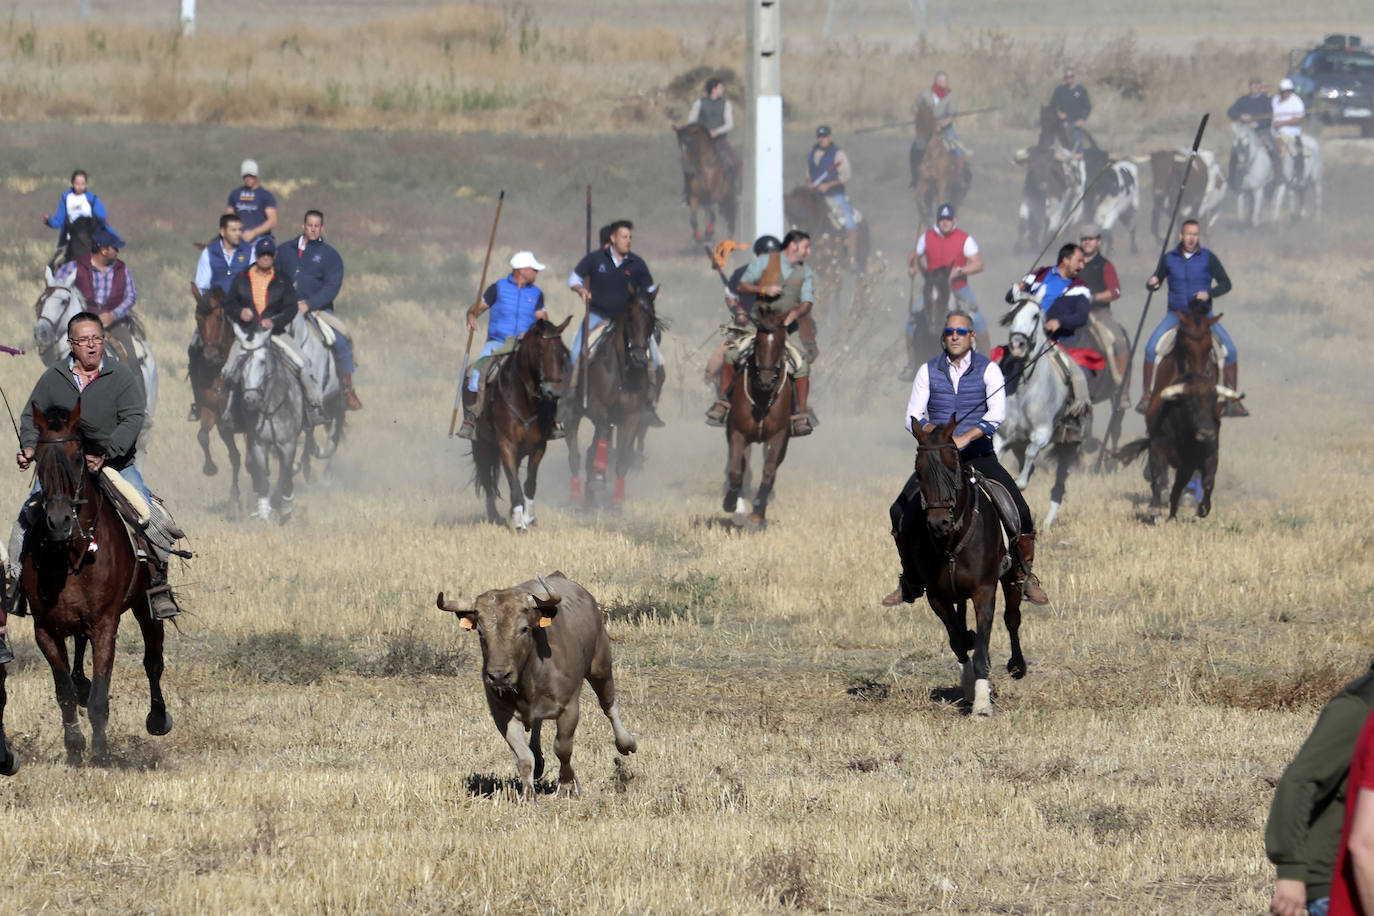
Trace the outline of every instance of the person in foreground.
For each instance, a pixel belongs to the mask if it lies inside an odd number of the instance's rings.
[[[1034,604],[1047,605],[1049,598],[1033,572],[1035,529],[1030,510],[1009,473],[998,463],[991,438],[1005,417],[1005,380],[997,364],[975,350],[976,338],[971,315],[958,309],[947,314],[943,331],[943,353],[921,366],[915,377],[905,419],[905,427],[910,433],[918,422],[928,433],[958,414],[954,438],[962,464],[1004,485],[1017,506],[1021,532],[1014,546],[1020,557],[1018,583],[1024,596]],[[923,508],[917,496],[919,483],[914,472],[890,510],[894,541],[905,526],[924,524]],[[898,587],[882,600],[882,604],[889,607],[913,602],[925,592],[917,570],[906,568],[905,562]]]

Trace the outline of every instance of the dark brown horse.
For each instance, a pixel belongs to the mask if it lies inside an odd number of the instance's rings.
[[[199,362],[193,361],[191,367],[191,381],[200,410],[200,422],[197,438],[204,455],[203,474],[213,476],[219,472],[210,452],[210,431],[216,428],[226,448],[231,466],[230,509],[236,511],[240,504],[239,476],[241,457],[235,438],[236,433],[220,420],[227,403],[228,393],[218,379],[234,341],[233,324],[223,308],[224,293],[214,287],[207,293],[201,294],[192,283],[192,292],[196,302],[195,320],[200,341]]]
[[[936,207],[943,203],[950,203],[957,207],[967,195],[971,184],[971,172],[964,157],[959,156],[947,146],[939,132],[932,107],[924,98],[915,112],[915,128],[918,145],[924,146],[925,152],[915,175],[915,194],[918,219],[922,229],[935,225],[933,217]]]
[[[696,241],[701,242],[715,235],[715,209],[718,205],[726,221],[728,235],[733,236],[736,230],[738,203],[734,185],[708,131],[699,124],[693,123],[675,129],[687,193],[691,227]],[[697,212],[701,207],[706,210],[707,220],[704,234],[699,230]]]
[[[778,468],[785,457],[790,439],[794,397],[793,382],[787,370],[787,329],[780,322],[782,316],[763,310],[755,321],[757,333],[730,392],[730,409],[726,424],[726,438],[729,457],[727,468],[727,487],[723,502],[724,511],[733,513],[736,509],[743,484],[749,448],[752,443],[761,443],[764,448],[764,461],[760,484],[756,489],[749,521],[756,529],[766,525],[766,509]]]
[[[958,418],[952,417],[946,425],[927,432],[918,424],[912,428],[918,441],[916,472],[925,524],[898,531],[898,545],[904,559],[904,568],[919,570],[929,604],[946,627],[950,646],[959,661],[964,695],[975,715],[991,715],[989,649],[999,578],[1005,602],[1004,618],[1012,650],[1006,669],[1016,679],[1027,673],[1019,638],[1021,590],[1015,585],[1016,571],[1003,542],[998,512],[979,487],[971,486],[952,436]],[[972,599],[977,630],[966,629],[966,606]]]
[[[656,318],[654,306],[656,294],[643,290],[632,290],[631,301],[623,313],[610,321],[585,369],[586,405],[584,410],[581,391],[575,391],[572,415],[567,431],[573,502],[582,503],[584,499],[581,477],[582,461],[578,444],[578,428],[584,415],[593,423],[594,433],[585,458],[587,469],[585,504],[590,507],[602,500],[606,473],[610,467],[611,447],[613,437],[616,481],[611,503],[620,506],[625,498],[625,477],[634,459],[634,444],[642,424],[645,407],[650,403],[657,373],[653,364],[650,342],[665,325]]]
[[[785,213],[789,224],[810,234],[814,254],[813,263],[817,272],[832,274],[842,269],[847,263],[844,229],[835,227],[825,196],[805,183],[792,189],[785,197]],[[857,222],[856,250],[853,254],[857,269],[861,272],[865,271],[870,249],[870,233],[867,219]]]
[[[61,710],[68,765],[80,764],[86,745],[77,716],[77,705],[87,706],[92,733],[92,759],[99,764],[109,760],[106,733],[117,630],[124,609],[132,609],[144,637],[144,666],[149,682],[151,703],[144,726],[151,735],[166,735],[173,726],[159,686],[163,669],[164,623],[152,617],[145,594],[150,579],[145,564],[140,563],[119,512],[86,466],[80,426],[80,402],[70,414],[59,408],[33,414],[39,433],[34,459],[40,491],[34,522],[25,545],[20,583],[32,613],[36,643],[51,665],[58,704]],[[93,648],[93,675],[88,681],[83,670],[86,642]],[[75,664],[69,665],[66,638],[75,638]]]
[[[1122,446],[1117,457],[1126,464],[1148,450],[1148,471],[1151,483],[1151,510],[1162,511],[1162,496],[1171,466],[1177,470],[1170,495],[1169,520],[1176,518],[1181,495],[1196,472],[1201,474],[1202,497],[1197,504],[1198,518],[1209,515],[1219,455],[1219,432],[1226,399],[1239,399],[1240,394],[1219,383],[1220,373],[1213,346],[1211,328],[1222,316],[1207,316],[1207,302],[1191,304],[1189,312],[1183,314],[1171,349],[1159,362],[1146,415],[1147,436]]]
[[[538,469],[544,455],[570,356],[560,337],[571,317],[556,326],[541,318],[522,335],[514,353],[505,358],[488,383],[486,393],[487,405],[476,423],[477,432],[473,447],[478,490],[485,495],[488,520],[500,522],[496,504],[499,487],[498,472],[504,468],[510,494],[512,528],[522,532],[535,523],[534,506]],[[522,492],[519,479],[520,461],[527,460],[526,481]]]

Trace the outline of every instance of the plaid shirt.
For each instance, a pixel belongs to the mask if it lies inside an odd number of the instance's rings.
[[[113,265],[102,270],[92,265],[92,283],[95,300],[87,305],[100,309],[105,309],[112,285],[114,270]],[[128,317],[137,300],[137,291],[132,273],[126,266],[125,272],[126,284],[124,299],[111,310],[114,320],[121,320]],[[61,284],[70,286],[76,277],[77,261],[68,261],[58,271],[54,278]]]

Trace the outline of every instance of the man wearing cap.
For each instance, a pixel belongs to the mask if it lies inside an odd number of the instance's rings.
[[[842,213],[845,232],[845,243],[851,267],[857,262],[857,225],[853,209],[847,198],[845,185],[852,175],[850,163],[846,153],[835,145],[830,126],[822,125],[817,128],[815,144],[808,155],[808,175],[811,187],[826,197],[828,201]]]
[[[229,194],[225,213],[236,213],[242,220],[244,241],[251,242],[261,236],[270,236],[277,227],[278,214],[276,198],[260,184],[258,164],[251,157],[241,163],[242,186]]]
[[[91,252],[62,266],[55,276],[57,283],[74,287],[86,301],[88,310],[98,315],[102,325],[115,338],[121,353],[115,354],[132,367],[134,350],[132,332],[128,321],[139,296],[132,274],[117,253],[125,244],[112,230],[102,225],[93,232]]]
[[[1124,329],[1115,318],[1111,310],[1111,303],[1121,296],[1119,279],[1114,266],[1101,252],[1101,228],[1095,223],[1088,222],[1080,227],[1080,243],[1086,262],[1076,277],[1087,286],[1091,297],[1090,326],[1103,345],[1115,386],[1122,389],[1123,409],[1128,406],[1128,387],[1121,387],[1128,371],[1129,341]]]
[[[811,269],[804,263],[811,250],[809,234],[793,229],[781,240],[781,251],[768,251],[756,257],[741,276],[738,286],[741,292],[754,295],[758,307],[783,316],[781,321],[790,331],[786,347],[791,375],[794,381],[794,399],[791,429],[791,436],[808,436],[814,428],[807,406],[809,387],[809,367],[805,356],[790,340],[791,334],[810,313],[813,306],[813,279]],[[706,415],[708,425],[724,427],[730,407],[728,399],[738,363],[748,351],[757,329],[750,325],[741,331],[727,351],[722,368],[716,400]]]
[[[1271,100],[1272,127],[1276,137],[1280,156],[1291,155],[1295,157],[1293,173],[1294,181],[1301,181],[1303,175],[1304,155],[1302,141],[1302,122],[1305,115],[1305,105],[1301,97],[1296,94],[1293,82],[1286,77],[1279,82],[1279,94]]]
[[[972,236],[957,227],[956,210],[951,203],[942,203],[937,210],[936,225],[920,235],[908,259],[908,275],[913,278],[918,271],[924,275],[932,271],[948,268],[951,294],[962,301],[974,318],[974,328],[980,334],[986,334],[986,324],[968,283],[968,277],[984,270],[983,258],[978,244]],[[908,367],[899,377],[903,381],[913,380],[920,359],[911,344],[915,335],[917,316],[929,304],[922,300],[914,304],[907,321]]]
[[[249,267],[253,260],[252,245],[242,240],[242,220],[237,214],[228,213],[220,215],[218,236],[210,241],[203,249],[196,268],[194,284],[202,296],[217,288],[226,299],[233,279]],[[201,409],[198,400],[199,391],[214,383],[203,353],[204,344],[197,329],[188,348],[188,372],[193,393],[193,401],[187,418],[189,422],[200,422]]]
[[[334,305],[344,277],[344,264],[338,252],[323,240],[323,215],[320,210],[308,210],[303,219],[301,235],[281,247],[278,252],[277,270],[292,282],[298,299],[298,309],[302,314],[323,313],[333,317]],[[336,329],[332,347],[340,375],[344,400],[347,410],[359,410],[362,406],[351,383],[355,369],[351,342],[347,336]]]
[[[1076,74],[1073,67],[1065,67],[1063,71],[1063,82],[1055,88],[1050,103],[1058,118],[1073,128],[1074,146],[1072,152],[1081,152],[1084,127],[1085,122],[1091,112],[1091,104],[1086,88],[1076,82]]]
[[[686,124],[697,123],[707,130],[713,142],[713,147],[725,166],[728,180],[738,193],[741,177],[740,162],[726,135],[734,128],[732,104],[725,96],[725,82],[720,78],[710,78],[705,85],[706,95],[695,100],[688,116]],[[688,196],[691,176],[684,176],[684,202]]]
[[[489,285],[480,300],[467,311],[467,326],[470,331],[476,331],[478,316],[490,309],[486,340],[472,369],[463,392],[464,419],[458,435],[463,439],[476,440],[476,422],[484,405],[478,398],[483,388],[481,381],[489,361],[495,356],[514,352],[517,342],[531,326],[541,319],[547,320],[543,291],[535,284],[538,272],[545,269],[530,250],[516,252],[510,260],[511,274]],[[549,439],[563,438],[566,434],[562,423],[556,420]]]

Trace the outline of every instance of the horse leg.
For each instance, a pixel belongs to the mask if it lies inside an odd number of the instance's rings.
[[[241,463],[241,456],[233,432],[220,427],[220,436],[226,447],[231,467],[231,485],[229,498],[233,513],[237,514],[241,507],[241,493],[239,483],[239,478]]]
[[[210,450],[209,424],[203,420],[197,434],[197,440],[203,452],[204,460],[202,471],[205,476],[215,476],[218,472],[218,468],[213,459]]]
[[[77,693],[78,704],[83,707],[88,707],[91,682],[85,673],[85,655],[90,639],[83,633],[78,633],[73,638],[73,656],[71,666],[71,677]]]
[[[296,455],[298,439],[293,438],[287,445],[279,447],[279,457],[280,465],[277,485],[275,489],[276,501],[280,511],[280,522],[284,524],[290,517],[294,510],[294,462]]]
[[[743,485],[745,466],[749,445],[743,434],[732,428],[727,431],[727,486],[722,505],[723,512],[732,513],[740,513],[740,496]]]
[[[786,425],[791,421],[783,419],[784,428],[774,435],[764,448],[764,463],[761,473],[761,480],[753,501],[753,511],[749,519],[761,529],[766,526],[766,509],[775,480],[777,470],[785,456],[790,439]]]
[[[115,614],[108,617],[97,628],[92,638],[93,658],[93,673],[87,709],[92,731],[91,750],[93,763],[104,766],[109,759],[106,733],[109,715],[110,684],[114,660],[116,636],[119,617]]]
[[[272,509],[269,492],[270,480],[266,444],[254,437],[250,437],[247,443],[247,465],[254,494],[257,500],[257,507],[252,517],[264,521],[270,521]]]
[[[69,766],[80,766],[86,745],[78,720],[77,710],[78,706],[77,693],[71,677],[66,645],[64,640],[57,638],[49,631],[35,622],[35,641],[49,663],[53,675],[56,697],[61,713],[64,732],[64,742]]]
[[[1056,520],[1066,489],[1066,482],[1070,471],[1078,460],[1079,448],[1077,444],[1067,443],[1058,445],[1054,450],[1056,459],[1056,476],[1050,492],[1049,509],[1041,525],[1041,532],[1047,532]]]
[[[172,718],[167,711],[161,688],[161,679],[164,668],[164,622],[152,617],[145,600],[134,599],[133,613],[142,633],[144,645],[143,665],[148,681],[150,692],[150,708],[145,720],[145,727],[148,733],[155,736],[167,735],[172,727]]]
[[[1026,447],[1020,473],[1015,481],[1019,489],[1023,490],[1027,487],[1034,468],[1035,461],[1040,453],[1049,443],[1052,437],[1052,424],[1034,430]]]
[[[527,527],[524,511],[524,499],[519,478],[519,459],[517,443],[509,439],[505,439],[498,443],[499,456],[505,475],[508,487],[510,504],[510,522],[513,530],[520,532],[525,531]]]
[[[536,523],[534,502],[536,493],[538,470],[546,449],[546,443],[541,441],[538,447],[533,450],[527,459],[526,482],[524,487],[525,505],[525,520],[527,525],[533,527]]]
[[[697,197],[693,194],[689,194],[689,219],[694,238],[696,242],[702,242],[703,238],[698,226],[697,210],[699,205]]]
[[[974,680],[973,715],[990,716],[992,712],[990,696],[990,639],[996,603],[997,581],[982,584],[973,594],[976,630],[973,636],[973,652],[972,667]]]
[[[612,502],[613,506],[620,507],[625,499],[626,477],[634,457],[634,443],[639,431],[642,420],[642,411],[635,410],[630,412],[616,429],[615,451],[616,455],[616,479]]]
[[[1015,679],[1023,678],[1027,672],[1027,665],[1022,652],[1019,631],[1021,620],[1021,605],[1022,597],[1020,588],[1013,583],[1016,574],[1014,568],[1003,581],[1002,589],[1005,606],[1004,613],[1004,622],[1008,632],[1011,654],[1006,666],[1008,673]]]
[[[963,621],[964,611],[961,603],[957,613],[954,606],[942,596],[936,596],[928,587],[926,594],[928,603],[946,629],[950,648],[955,655],[959,667],[962,689],[966,700],[971,702],[973,685],[969,677],[972,671],[969,661],[968,654],[970,641]]]
[[[714,237],[715,227],[714,223],[715,217],[715,211],[713,203],[708,196],[705,206],[707,219],[705,230],[705,240],[709,240]]]
[[[578,430],[580,423],[580,417],[574,414],[566,424],[566,435],[565,439],[568,451],[568,460],[570,472],[570,500],[572,505],[577,506],[582,505],[583,497],[581,476],[582,468],[581,456],[578,441]]]

